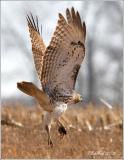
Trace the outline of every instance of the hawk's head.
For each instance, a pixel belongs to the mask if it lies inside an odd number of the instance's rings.
[[[72,98],[72,103],[74,103],[74,104],[79,102],[82,101],[82,96],[78,93],[75,91],[73,91]]]

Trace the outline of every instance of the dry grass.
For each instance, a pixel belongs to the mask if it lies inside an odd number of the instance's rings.
[[[20,104],[15,106],[6,106],[2,107],[2,152],[2,158],[58,158],[100,158],[102,159],[113,158],[117,159],[122,158],[122,113],[121,108],[115,107],[111,110],[103,106],[95,107],[91,104],[87,106],[81,108],[77,107],[70,109],[65,113],[61,119],[66,127],[67,131],[67,135],[62,139],[59,137],[55,123],[51,131],[54,144],[54,148],[50,148],[47,144],[47,137],[45,132],[42,127],[42,111],[37,107],[25,107]]]

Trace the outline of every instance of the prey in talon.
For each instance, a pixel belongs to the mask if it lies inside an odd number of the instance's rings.
[[[67,133],[66,129],[62,126],[61,125],[58,129],[59,134],[60,132],[61,137],[62,137],[67,134]]]
[[[65,128],[61,122],[59,120],[58,125],[58,131],[62,139],[64,136],[65,135],[67,134],[67,132]]]

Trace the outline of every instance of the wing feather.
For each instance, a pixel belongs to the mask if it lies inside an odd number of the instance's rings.
[[[45,52],[43,63],[42,77],[41,81],[43,86],[44,91],[51,97],[56,100],[62,101],[61,97],[63,97],[63,101],[72,94],[73,90],[74,89],[76,80],[80,67],[85,55],[85,49],[84,42],[85,44],[86,27],[84,21],[82,25],[81,21],[80,16],[78,12],[75,13],[74,7],[73,9],[72,7],[71,12],[68,8],[66,11],[66,15],[67,21],[60,13],[59,16],[58,23],[50,43]]]
[[[36,15],[36,23],[32,14],[29,15],[31,16],[27,15],[26,19],[27,19],[29,29],[32,46],[32,49],[34,60],[35,65],[37,73],[40,79],[41,79],[42,68],[43,64],[43,59],[45,52],[45,50],[46,48],[42,38],[40,35],[38,23],[38,18]]]

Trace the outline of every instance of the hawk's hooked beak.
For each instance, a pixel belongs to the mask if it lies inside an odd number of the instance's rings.
[[[82,95],[80,95],[80,96],[80,100],[82,103],[83,99]]]

